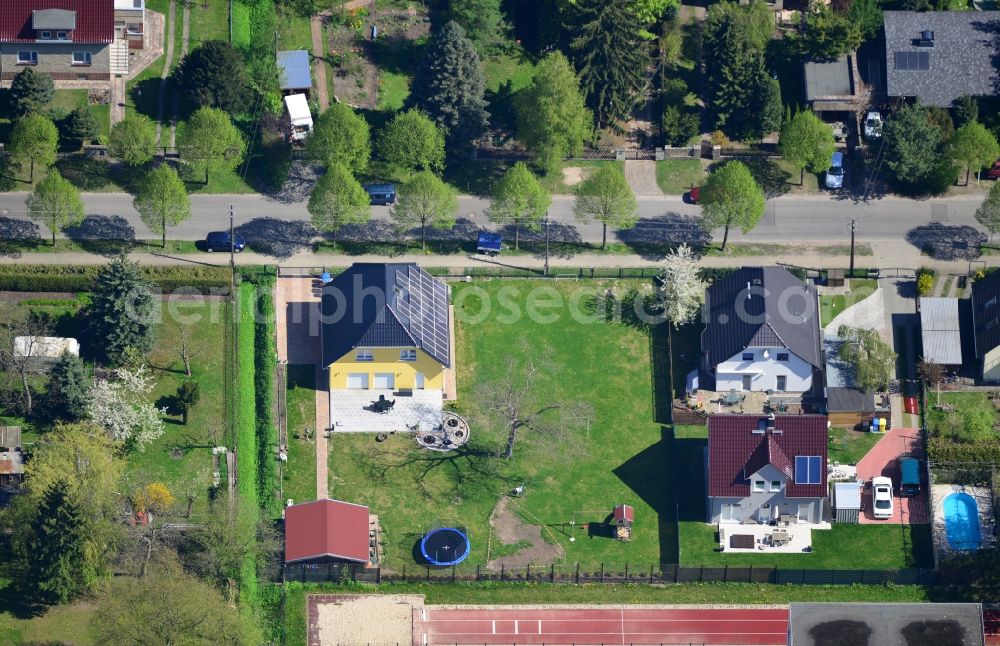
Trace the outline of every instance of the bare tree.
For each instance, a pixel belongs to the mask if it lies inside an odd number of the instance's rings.
[[[551,353],[544,350],[538,353],[539,359],[529,357],[522,363],[511,357],[507,358],[502,376],[494,381],[484,383],[477,389],[476,400],[481,410],[500,425],[506,436],[503,458],[511,459],[519,433],[523,430],[529,430],[541,435],[551,437],[573,446],[580,438],[573,428],[576,421],[591,417],[592,409],[589,403],[552,401],[550,391],[538,383],[552,368],[545,360]]]
[[[182,325],[180,329],[179,349],[178,347],[179,354],[184,366],[185,376],[190,377],[192,376],[190,360],[191,359],[190,346],[190,326]]]
[[[936,390],[936,405],[940,405],[940,385],[944,379],[944,369],[942,365],[924,358],[921,358],[916,365],[918,377],[923,381],[926,386],[934,387]]]
[[[32,355],[39,350],[40,338],[47,335],[49,331],[46,325],[38,319],[29,315],[24,309],[16,307],[5,307],[3,317],[0,321],[0,368],[4,368],[16,374],[21,384],[24,403],[24,413],[31,416],[34,404],[30,381],[30,375],[37,371]],[[19,344],[18,338],[23,339]]]

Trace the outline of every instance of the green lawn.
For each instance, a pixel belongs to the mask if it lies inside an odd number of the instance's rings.
[[[685,194],[694,186],[700,186],[705,179],[706,175],[701,159],[668,159],[656,162],[656,175],[657,183],[662,191],[667,194]]]
[[[379,110],[393,112],[401,110],[410,92],[410,76],[405,74],[387,70],[379,70],[379,86],[377,106]]]
[[[963,442],[995,439],[997,435],[995,428],[1000,422],[1000,416],[989,398],[989,393],[983,391],[967,392],[943,392],[940,396],[940,404],[954,406],[954,411],[942,411],[937,406],[938,397],[934,389],[929,389],[926,396],[927,400],[926,422],[931,435],[935,437],[950,438],[954,441]]]
[[[304,429],[308,428],[315,433],[316,429],[315,386],[315,371],[313,365],[289,365],[287,377],[287,427],[289,459],[284,466],[283,481],[283,499],[291,498],[297,503],[316,499],[316,461],[315,440],[305,440]]]
[[[854,465],[867,453],[882,436],[878,433],[862,432],[843,427],[831,427],[829,433],[829,439],[828,458],[831,462],[835,461],[844,464]]]
[[[787,184],[790,193],[814,193],[819,192],[822,173],[817,174],[806,171],[800,185],[800,171],[789,162],[782,158],[773,160],[777,167],[788,175]]]
[[[330,448],[330,497],[367,503],[379,516],[387,543],[385,561],[391,568],[413,563],[413,549],[422,534],[434,523],[451,523],[467,527],[473,544],[468,564],[484,563],[490,533],[487,518],[501,495],[524,482],[528,493],[520,503],[535,523],[547,525],[546,536],[563,546],[566,563],[669,563],[674,555],[663,553],[666,456],[661,427],[654,422],[651,401],[650,344],[647,332],[623,323],[573,321],[567,299],[580,288],[578,309],[587,312],[594,293],[637,286],[639,282],[555,283],[539,299],[561,297],[564,305],[544,312],[559,316],[559,321],[546,325],[523,316],[509,323],[507,306],[494,305],[482,322],[460,322],[481,310],[476,292],[495,298],[499,291],[524,314],[532,281],[494,281],[454,284],[452,301],[456,303],[459,412],[468,416],[473,429],[466,449],[443,455],[419,449],[410,435],[397,434],[378,444],[370,434],[334,435]],[[554,368],[538,380],[538,391],[546,394],[543,401],[587,401],[594,407],[587,419],[565,420],[567,441],[522,431],[511,462],[493,456],[503,442],[501,429],[491,429],[475,416],[473,392],[478,385],[500,378],[507,356],[545,358]],[[616,504],[634,504],[638,521],[631,544],[589,535],[582,524],[602,522]],[[576,516],[575,543],[568,542],[566,524]]]
[[[53,100],[49,105],[49,110],[55,115],[64,115],[79,107],[86,107],[100,126],[99,136],[107,136],[110,131],[110,105],[106,104],[100,105],[91,105],[88,100],[88,89],[61,89],[56,91]]]
[[[276,7],[279,28],[278,41],[278,50],[291,50],[304,49],[311,52],[312,46],[311,41],[310,18],[283,4],[277,2]]]
[[[162,302],[163,320],[157,327],[156,345],[148,357],[157,384],[151,396],[162,405],[176,390],[179,384],[186,379],[178,349],[181,344],[182,329],[186,328],[191,350],[192,379],[200,385],[200,400],[190,413],[188,425],[182,425],[178,415],[166,415],[166,432],[142,452],[131,455],[129,462],[129,472],[148,481],[160,480],[166,483],[180,500],[177,488],[193,479],[200,485],[194,509],[196,515],[207,507],[208,490],[212,483],[212,469],[210,432],[216,432],[216,444],[223,443],[225,426],[224,343],[228,306],[225,302],[195,302]]]
[[[821,326],[825,327],[838,315],[846,309],[862,301],[873,293],[878,288],[876,280],[862,279],[849,279],[850,294],[820,295],[820,304]]]
[[[535,66],[523,53],[508,55],[502,55],[489,58],[484,61],[483,68],[486,79],[486,92],[496,94],[510,82],[511,91],[515,92],[530,85],[534,76]]]
[[[229,41],[228,2],[224,0],[194,0],[190,5],[189,51],[195,49],[204,41],[215,40]],[[179,3],[177,7],[178,21],[176,33],[180,36],[181,28],[181,23],[180,19],[182,7]],[[180,49],[175,49],[175,56],[179,55]]]

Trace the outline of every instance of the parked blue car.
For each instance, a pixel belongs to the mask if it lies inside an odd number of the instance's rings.
[[[211,252],[219,251],[222,252],[227,252],[233,249],[236,253],[240,252],[246,247],[246,243],[242,236],[236,234],[233,239],[234,243],[231,243],[230,234],[227,230],[226,231],[212,232],[207,235],[205,242],[206,251]]]

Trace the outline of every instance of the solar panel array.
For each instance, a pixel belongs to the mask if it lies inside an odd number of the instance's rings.
[[[929,52],[894,51],[895,70],[905,70],[918,71],[929,70]]]
[[[403,289],[403,293],[396,296],[395,305],[400,314],[408,319],[409,331],[424,350],[446,365],[450,365],[450,341],[448,311],[448,289],[443,283],[435,279],[417,266],[411,265],[406,272],[396,270],[396,285]]]

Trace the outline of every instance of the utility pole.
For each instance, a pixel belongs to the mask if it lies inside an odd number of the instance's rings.
[[[851,230],[851,238],[850,261],[850,268],[848,276],[849,278],[853,276],[855,264],[855,237],[856,223],[855,219],[852,218],[850,232]]]
[[[231,278],[231,287],[234,292],[235,290],[235,246],[234,223],[234,209],[233,204],[230,204],[229,214],[230,224],[229,230],[230,236],[230,256]]]
[[[547,210],[545,218],[545,251],[544,272],[544,276],[548,277],[549,273],[549,215]]]

